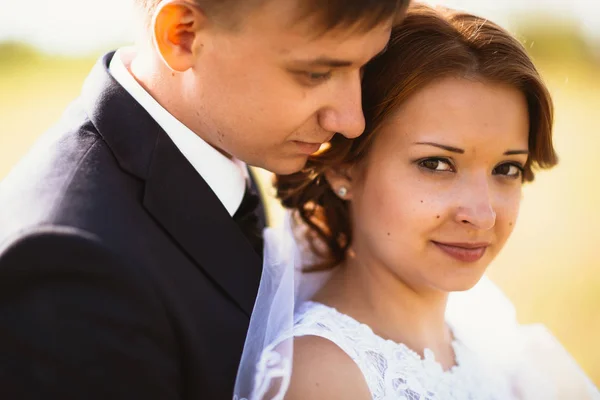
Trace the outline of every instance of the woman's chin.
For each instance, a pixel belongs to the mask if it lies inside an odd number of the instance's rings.
[[[470,274],[468,275],[460,274],[460,276],[456,276],[451,278],[447,276],[437,282],[437,288],[442,291],[447,292],[460,292],[467,291],[471,289],[480,281],[483,276],[482,272],[481,274]]]

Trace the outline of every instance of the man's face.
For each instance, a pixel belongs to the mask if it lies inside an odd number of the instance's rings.
[[[361,104],[361,67],[385,48],[390,36],[392,22],[384,23],[365,33],[349,29],[339,29],[318,35],[309,20],[294,24],[296,0],[278,0],[270,2],[245,18],[239,31],[233,32],[208,27],[197,42],[199,47],[191,73],[187,74],[182,96],[186,110],[186,124],[219,150],[253,165],[281,174],[293,173],[303,168],[309,155],[316,151],[337,132],[353,139],[364,131],[364,120]]]

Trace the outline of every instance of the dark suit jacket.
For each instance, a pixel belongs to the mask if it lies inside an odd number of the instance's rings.
[[[261,260],[213,192],[174,145],[168,136],[134,99],[109,75],[108,66],[113,54],[108,54],[97,64],[86,81],[81,98],[68,109],[60,123],[43,137],[30,153],[0,185],[0,399],[141,399],[232,399],[234,380],[260,278]]]

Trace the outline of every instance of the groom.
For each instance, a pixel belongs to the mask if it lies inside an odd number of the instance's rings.
[[[231,399],[235,376],[261,273],[261,206],[247,163],[284,175],[302,169],[308,157],[337,132],[351,138],[360,135],[365,127],[361,109],[360,68],[385,48],[393,22],[404,12],[406,0],[179,0],[137,0],[144,28],[136,47],[104,55],[87,78],[80,98],[69,108],[61,120],[0,185],[0,399],[194,399]]]

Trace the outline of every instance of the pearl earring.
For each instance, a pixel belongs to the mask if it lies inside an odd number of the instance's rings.
[[[343,186],[339,188],[337,192],[338,196],[342,198],[346,197],[346,196],[348,193],[348,189],[345,187]]]

